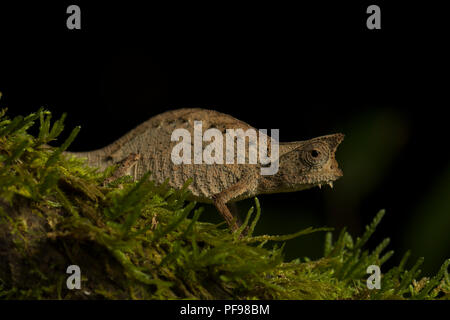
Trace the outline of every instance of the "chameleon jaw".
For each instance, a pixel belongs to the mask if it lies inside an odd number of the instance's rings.
[[[330,186],[330,188],[333,188],[333,182],[331,181],[327,182],[329,183],[324,183],[323,185],[328,184],[326,185]],[[321,189],[322,185],[322,184],[318,183],[320,184],[318,184],[319,189]]]

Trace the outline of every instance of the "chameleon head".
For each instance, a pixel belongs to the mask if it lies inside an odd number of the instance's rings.
[[[285,153],[280,148],[279,169],[276,179],[281,189],[287,192],[307,189],[316,186],[328,185],[332,188],[334,181],[343,176],[343,171],[339,168],[335,157],[335,153],[337,148],[344,138],[343,134],[338,133],[319,137],[310,140],[290,143],[285,146]]]

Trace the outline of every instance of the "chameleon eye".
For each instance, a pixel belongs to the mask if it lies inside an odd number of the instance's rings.
[[[320,166],[328,160],[329,156],[329,150],[326,144],[319,142],[314,142],[304,146],[301,154],[301,158],[302,162],[309,166],[313,167]]]
[[[312,157],[314,158],[318,157],[320,153],[319,152],[318,150],[314,149],[310,151]]]

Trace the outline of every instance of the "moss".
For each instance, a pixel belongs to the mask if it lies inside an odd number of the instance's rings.
[[[372,264],[382,265],[393,253],[385,250],[390,240],[384,241],[372,251],[364,248],[367,241],[384,215],[384,211],[380,211],[362,236],[354,240],[344,229],[333,243],[333,234],[326,228],[309,228],[290,235],[273,236],[269,235],[252,236],[261,212],[258,199],[248,213],[243,227],[233,234],[222,224],[213,224],[198,221],[203,209],[194,202],[185,201],[188,195],[186,186],[181,190],[172,190],[165,185],[157,186],[147,176],[136,182],[131,181],[130,177],[122,177],[106,185],[104,181],[113,174],[114,166],[102,172],[87,166],[83,160],[69,157],[63,153],[77,135],[79,128],[75,128],[67,140],[58,148],[49,148],[46,144],[56,139],[63,129],[64,116],[52,124],[50,112],[42,110],[24,117],[6,118],[4,109],[0,118],[0,297],[6,299],[285,299],[449,299],[450,285],[447,260],[433,279],[419,278],[421,259],[409,269],[406,268],[408,252],[399,265],[384,273],[380,290],[368,290],[366,284],[366,267]],[[324,256],[315,262],[302,257],[292,261],[284,261],[282,244],[292,238],[326,230]],[[68,290],[65,285],[67,267],[73,264],[79,265],[82,272],[82,290]],[[30,135],[27,130],[39,121],[39,132],[37,136]],[[248,226],[249,233],[241,237],[241,233]]]

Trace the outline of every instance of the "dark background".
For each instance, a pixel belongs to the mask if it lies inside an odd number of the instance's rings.
[[[290,233],[311,226],[347,227],[354,236],[360,235],[379,209],[385,208],[388,212],[368,246],[373,249],[385,236],[392,239],[390,247],[397,252],[385,268],[398,262],[406,249],[412,249],[413,257],[426,256],[424,270],[428,273],[436,272],[442,262],[450,256],[450,158],[448,148],[448,84],[449,67],[448,33],[445,29],[445,9],[431,5],[406,3],[389,4],[377,1],[361,4],[319,3],[312,5],[269,2],[249,4],[204,3],[146,7],[128,2],[94,4],[81,1],[74,2],[0,5],[0,107],[8,107],[10,117],[35,111],[42,106],[51,110],[56,118],[68,111],[67,129],[60,143],[76,124],[83,128],[70,150],[83,151],[98,148],[110,143],[143,121],[163,111],[184,107],[201,107],[225,112],[258,128],[279,128],[281,141],[301,140],[341,131],[347,135],[336,156],[345,175],[333,188],[316,188],[298,193],[260,196],[263,213],[256,233]],[[287,259],[306,256],[317,259],[322,253],[323,233],[288,242],[286,250]],[[382,30],[366,29],[366,9],[369,4],[381,5]],[[68,30],[66,9],[71,3],[81,6],[81,30]],[[218,215],[210,210],[202,219],[218,221]],[[245,213],[252,204],[251,200],[240,202],[240,209]]]

